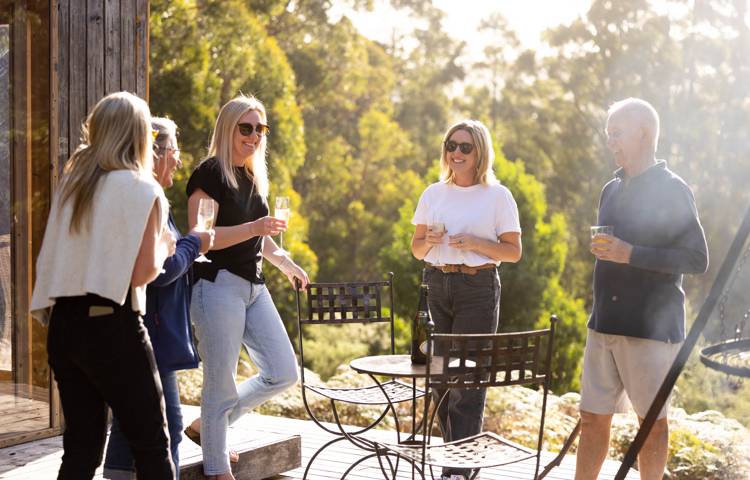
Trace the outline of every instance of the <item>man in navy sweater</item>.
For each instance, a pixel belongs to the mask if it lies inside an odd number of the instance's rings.
[[[607,454],[612,414],[626,412],[629,402],[642,422],[685,337],[685,295],[682,286],[682,274],[705,272],[708,266],[707,245],[691,190],[684,181],[666,166],[666,162],[655,158],[659,132],[659,116],[651,105],[640,99],[628,98],[612,105],[609,110],[606,129],[608,146],[619,169],[602,190],[599,206],[598,225],[613,226],[613,234],[598,234],[592,239],[591,251],[596,258],[593,287],[594,299],[585,347],[580,411],[582,420],[582,429],[577,459],[576,480],[595,480]],[[668,456],[668,434],[667,409],[665,405],[638,457],[639,471],[642,479],[662,480]]]

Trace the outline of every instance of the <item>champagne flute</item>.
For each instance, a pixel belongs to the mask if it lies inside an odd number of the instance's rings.
[[[275,206],[274,217],[281,220],[289,221],[290,217],[290,200],[288,196],[277,196],[275,200]],[[279,249],[276,251],[281,254],[285,254],[286,252],[283,248],[283,233],[279,233]]]
[[[213,226],[215,218],[215,205],[213,200],[209,198],[200,198],[199,200],[197,216],[197,223],[195,229],[199,231],[209,231]],[[210,262],[210,260],[203,255],[201,255],[194,261],[201,262]]]

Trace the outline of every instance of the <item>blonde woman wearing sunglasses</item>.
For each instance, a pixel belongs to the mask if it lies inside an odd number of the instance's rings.
[[[293,284],[296,278],[304,287],[308,281],[307,273],[294,263],[285,251],[279,249],[270,237],[286,230],[286,221],[269,216],[267,197],[269,188],[265,159],[269,129],[264,105],[254,97],[239,96],[222,107],[216,122],[208,156],[192,174],[187,187],[189,225],[196,226],[200,199],[214,200],[217,209],[214,246],[206,255],[210,262],[196,264],[191,310],[204,372],[201,405],[201,416],[186,429],[187,436],[202,445],[204,474],[210,478],[221,480],[234,479],[230,469],[226,436],[228,426],[247,412],[296,383],[298,374],[295,354],[283,324],[264,282],[262,260],[267,260],[285,273]],[[258,375],[238,385],[234,384],[240,349],[244,346],[259,371]]]
[[[522,256],[521,232],[517,206],[511,192],[496,179],[493,171],[494,153],[488,129],[478,120],[464,120],[449,128],[443,140],[440,181],[429,186],[422,194],[412,220],[416,227],[412,240],[412,253],[417,259],[425,260],[424,280],[430,288],[429,309],[438,333],[495,333],[499,325],[500,281],[497,268],[501,262],[518,262]],[[438,414],[444,441],[453,441],[468,437],[481,432],[486,391],[482,390],[450,391],[440,406]],[[468,477],[469,471],[444,469],[443,479],[460,480]],[[438,391],[435,396],[439,399],[444,392]]]

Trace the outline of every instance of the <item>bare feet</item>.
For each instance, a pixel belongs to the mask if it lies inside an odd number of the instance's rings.
[[[188,437],[193,441],[199,445],[201,445],[200,438],[201,424],[201,420],[199,416],[192,422],[185,432]],[[231,463],[238,463],[239,459],[239,454],[235,450],[230,448],[229,451],[229,459]],[[234,480],[234,477],[229,472],[230,477],[217,477],[217,480]],[[191,434],[190,435],[189,430],[191,430],[195,433]]]

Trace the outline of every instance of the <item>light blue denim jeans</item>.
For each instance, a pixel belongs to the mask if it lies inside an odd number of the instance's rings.
[[[203,453],[203,467],[205,475],[216,475],[230,471],[227,441],[227,428],[245,413],[296,383],[299,377],[295,354],[279,314],[265,285],[252,283],[225,270],[220,270],[214,282],[202,279],[194,286],[191,304],[191,317],[194,324],[198,343],[197,347],[202,360],[203,378],[201,405],[201,441]],[[238,358],[243,344],[260,373],[238,385],[235,383]]]

